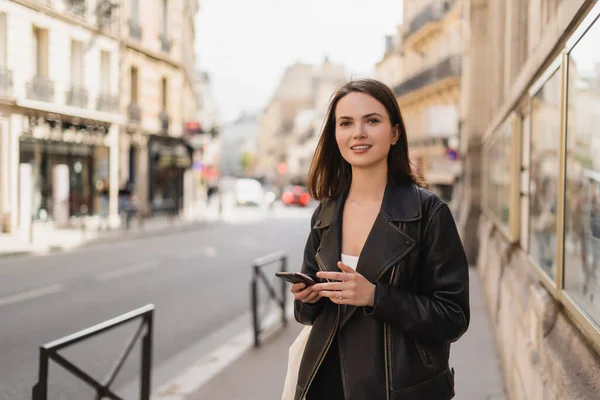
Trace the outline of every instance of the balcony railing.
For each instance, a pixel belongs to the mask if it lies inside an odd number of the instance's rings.
[[[129,22],[129,33],[130,37],[139,41],[141,40],[142,36],[142,29],[138,21],[135,21],[130,19]]]
[[[135,103],[130,103],[128,107],[128,119],[130,123],[135,123],[139,124],[141,120],[141,110],[139,106]]]
[[[96,109],[101,111],[112,112],[118,112],[118,97],[107,94],[100,94],[97,99],[96,104]]]
[[[161,132],[167,134],[169,130],[170,121],[170,117],[168,113],[167,112],[163,110],[160,114],[159,116],[161,128]]]
[[[161,46],[161,50],[166,53],[169,53],[171,48],[171,43],[168,37],[164,34],[163,33],[160,37]]]
[[[12,72],[4,67],[0,67],[0,96],[7,97],[12,97],[12,89],[13,83],[12,76]]]
[[[427,24],[427,23],[440,21],[456,0],[442,0],[427,6],[421,11],[411,20],[407,30],[404,33],[404,38],[408,37],[419,30]]]
[[[54,83],[47,78],[40,76],[35,76],[31,81],[27,83],[26,88],[26,92],[27,98],[34,100],[40,101],[51,102],[54,96]]]
[[[454,55],[449,57],[432,67],[407,79],[394,88],[394,94],[399,97],[422,88],[449,77],[461,77],[462,57],[459,55]]]
[[[86,108],[88,104],[88,93],[86,89],[80,86],[73,85],[67,93],[66,100],[66,104],[77,107]]]

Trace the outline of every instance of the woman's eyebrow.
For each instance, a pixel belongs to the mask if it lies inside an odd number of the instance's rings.
[[[363,116],[362,118],[365,119],[373,116],[377,116],[382,117],[382,115],[378,113],[374,112],[375,113],[370,113]],[[337,119],[340,120],[345,119],[352,120],[353,118],[349,116],[341,116]]]

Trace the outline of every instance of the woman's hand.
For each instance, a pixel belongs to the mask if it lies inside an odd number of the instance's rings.
[[[303,283],[296,283],[291,286],[290,290],[294,295],[294,299],[300,301],[304,303],[314,303],[321,299],[321,297],[319,293],[312,290],[311,287],[306,288],[306,285]]]
[[[321,296],[330,298],[333,303],[340,304],[346,304],[356,306],[373,306],[374,302],[375,286],[363,276],[342,262],[338,262],[338,267],[344,272],[327,272],[319,271],[316,276],[323,279],[335,280],[340,282],[335,282],[321,283],[313,285],[309,288]]]

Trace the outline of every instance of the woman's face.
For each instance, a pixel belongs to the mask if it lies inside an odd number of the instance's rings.
[[[391,145],[395,144],[398,139],[398,127],[392,127],[387,111],[382,103],[367,94],[356,92],[352,92],[340,99],[335,110],[335,124],[336,140],[342,156],[352,167],[367,168],[387,163],[387,157]]]

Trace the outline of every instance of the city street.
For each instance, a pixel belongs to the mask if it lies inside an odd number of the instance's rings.
[[[226,326],[234,327],[224,333],[223,341],[250,326],[249,311],[251,264],[253,259],[281,249],[290,256],[288,269],[298,269],[312,209],[284,208],[279,206],[272,211],[250,208],[244,209],[224,208],[224,220],[203,226],[196,230],[87,246],[71,252],[44,256],[0,259],[0,400],[18,400],[31,398],[31,389],[37,380],[39,345],[62,337],[150,303],[155,304],[154,371],[153,388],[159,386],[211,350],[201,345],[203,339]],[[138,324],[133,323],[65,349],[61,354],[102,382],[125,347]],[[52,362],[50,369],[50,399],[73,400],[92,398],[93,391]],[[132,387],[139,371],[139,345],[115,382],[114,388]],[[275,271],[275,265],[268,272]]]

